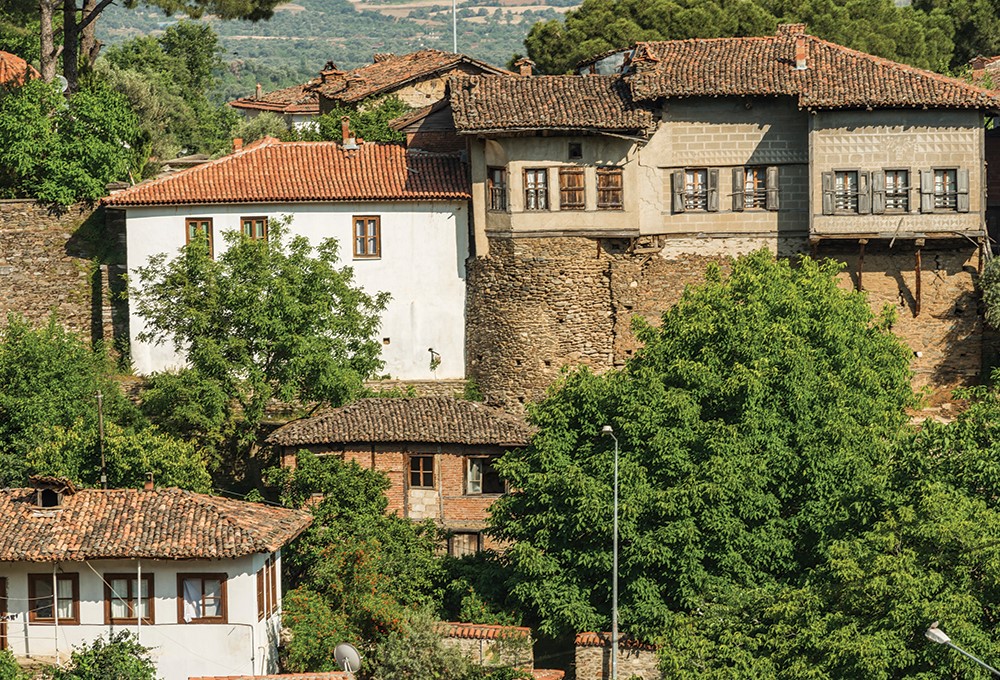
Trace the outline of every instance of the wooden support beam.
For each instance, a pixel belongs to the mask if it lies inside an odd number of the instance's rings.
[[[859,252],[857,268],[857,291],[864,291],[862,277],[863,277],[864,263],[865,249],[868,239],[859,239]]]
[[[914,317],[919,316],[921,309],[922,287],[922,277],[921,264],[922,249],[925,244],[925,239],[916,239],[915,244],[916,248],[915,253],[915,294]]]

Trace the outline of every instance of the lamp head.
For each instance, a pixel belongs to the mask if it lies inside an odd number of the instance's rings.
[[[602,436],[606,436],[613,435],[613,428],[609,425],[604,425],[601,430]]]
[[[938,627],[938,622],[934,621],[925,633],[925,637],[930,641],[940,644],[945,644],[951,641],[950,640],[949,636],[940,629]]]

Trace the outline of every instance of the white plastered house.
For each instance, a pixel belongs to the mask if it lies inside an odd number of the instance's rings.
[[[136,283],[135,271],[157,253],[176,254],[194,234],[207,233],[216,257],[226,245],[221,233],[241,230],[251,238],[267,238],[267,223],[283,216],[291,217],[290,234],[306,236],[314,246],[330,236],[340,243],[341,264],[351,265],[356,280],[368,293],[388,292],[391,296],[376,340],[381,343],[385,375],[398,380],[463,379],[465,374],[465,262],[469,252],[468,206],[470,197],[466,166],[458,157],[409,151],[402,145],[355,142],[345,134],[345,142],[282,142],[273,138],[262,139],[220,159],[116,193],[104,200],[105,206],[126,212],[127,264],[131,282]],[[144,374],[179,368],[185,362],[171,343],[156,344],[139,341],[138,336],[145,328],[145,321],[130,309],[130,348],[135,371]]]
[[[64,478],[34,477],[30,488],[0,490],[0,648],[11,650],[15,656],[50,663],[67,660],[73,648],[118,631],[132,632],[151,653],[161,680],[183,680],[196,675],[254,675],[275,671],[281,620],[281,549],[309,526],[310,513],[172,489],[77,490]]]

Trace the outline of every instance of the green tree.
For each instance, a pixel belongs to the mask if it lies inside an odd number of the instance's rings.
[[[984,316],[986,321],[995,328],[1000,328],[1000,259],[992,258],[986,263],[979,281],[985,310]]]
[[[612,446],[599,432],[604,424],[613,426],[621,445],[621,620],[625,630],[650,639],[660,636],[677,611],[693,610],[733,588],[763,587],[817,566],[834,543],[871,526],[883,510],[882,467],[914,401],[909,382],[910,351],[891,333],[891,312],[874,317],[863,295],[837,288],[838,264],[804,259],[795,267],[762,251],[735,261],[728,276],[711,266],[702,285],[688,287],[679,303],[663,315],[661,327],[638,326],[644,349],[621,370],[598,378],[584,369],[571,373],[530,415],[540,429],[528,448],[504,455],[498,467],[516,491],[496,501],[491,512],[494,536],[516,542],[507,552],[510,591],[538,620],[543,634],[605,628],[610,607]]]
[[[9,315],[5,326],[0,329],[0,426],[0,486],[20,486],[29,470],[27,454],[46,442],[52,427],[68,429],[80,427],[85,431],[96,432],[98,419],[96,393],[103,393],[105,420],[126,426],[136,422],[137,412],[110,378],[111,364],[105,352],[88,348],[78,336],[64,329],[53,316],[45,326],[36,328],[19,316]]]
[[[763,35],[773,35],[778,22],[805,22],[813,34],[853,48],[920,67],[944,70],[954,65],[954,26],[945,11],[897,7],[892,0],[811,0],[795,3],[776,0],[664,0],[585,0],[579,9],[568,11],[563,19],[554,19],[534,24],[524,42],[528,54],[542,73],[558,74],[571,71],[579,61],[612,49],[623,49],[637,41]]]
[[[273,219],[267,240],[252,240],[235,231],[224,234],[226,249],[215,259],[209,254],[206,240],[195,239],[175,257],[159,254],[138,270],[129,302],[149,327],[139,338],[145,341],[174,343],[201,377],[211,380],[228,397],[227,420],[240,423],[241,440],[247,445],[254,441],[268,405],[275,398],[285,402],[342,404],[363,390],[363,382],[381,368],[380,347],[373,339],[389,296],[385,294],[370,295],[355,285],[350,267],[338,268],[338,243],[328,238],[315,250],[303,236],[289,238],[284,223]]]
[[[125,98],[95,81],[66,100],[50,85],[35,79],[0,98],[0,195],[7,197],[32,197],[44,202],[68,204],[80,199],[93,200],[105,195],[107,182],[128,178],[130,172],[139,168],[144,155],[144,141],[138,119]]]
[[[277,467],[268,473],[268,482],[277,486],[284,504],[293,507],[310,507],[315,519],[310,527],[289,550],[286,560],[289,579],[299,585],[287,595],[284,620],[292,632],[292,642],[288,645],[286,666],[293,671],[333,670],[333,649],[339,641],[382,640],[393,631],[400,631],[414,607],[431,605],[434,601],[433,585],[438,579],[440,564],[433,554],[439,537],[432,523],[416,523],[394,514],[386,515],[388,480],[383,474],[331,458],[321,459],[308,452],[299,452],[295,471]],[[322,494],[322,501],[312,504],[313,494]]]
[[[10,650],[0,650],[0,680],[29,680],[29,674],[21,669]]]
[[[157,672],[148,649],[142,646],[131,632],[123,631],[109,634],[108,638],[100,637],[93,642],[74,648],[68,665],[64,667],[55,667],[48,670],[45,675],[52,680],[156,680]]]
[[[389,127],[389,122],[409,112],[411,108],[393,94],[375,101],[366,101],[355,107],[339,105],[318,119],[318,134],[320,139],[338,141],[342,139],[342,116],[350,117],[351,132],[357,137],[369,142],[405,142],[405,134]]]
[[[105,426],[104,448],[108,488],[142,488],[149,473],[160,486],[182,488],[197,492],[206,493],[211,491],[212,483],[204,456],[190,443],[159,432],[153,427],[138,429],[126,429],[108,422]],[[45,440],[27,455],[27,462],[33,471],[70,478],[85,486],[94,487],[101,486],[101,456],[97,431],[83,427],[81,423],[72,428],[51,427]]]

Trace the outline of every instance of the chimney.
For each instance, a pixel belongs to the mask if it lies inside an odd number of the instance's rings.
[[[233,138],[233,151],[240,151],[243,146],[243,138]]]
[[[524,77],[532,76],[535,63],[527,57],[523,57],[514,62],[514,66],[518,67],[520,75]]]
[[[262,96],[262,87],[260,83],[257,83],[256,86],[255,99],[260,100]]]
[[[807,70],[806,49],[806,40],[804,35],[797,35],[795,43],[795,50],[796,70]]]
[[[153,491],[155,487],[153,476],[153,472],[148,472],[147,475],[147,479],[144,485],[144,490],[149,491]]]
[[[346,115],[341,117],[342,127],[342,146],[344,150],[356,150],[358,146],[355,139],[351,136],[350,125],[350,117]]]

